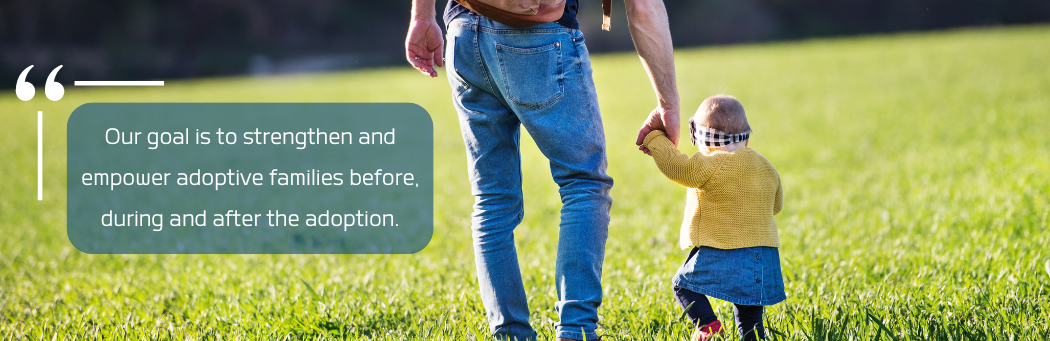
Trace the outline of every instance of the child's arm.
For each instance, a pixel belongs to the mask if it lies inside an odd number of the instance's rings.
[[[645,139],[643,144],[651,153],[653,158],[661,172],[670,179],[682,185],[693,188],[701,188],[710,178],[716,169],[716,158],[706,156],[701,153],[696,153],[693,157],[680,153],[677,149],[665,135],[664,131],[652,131]]]

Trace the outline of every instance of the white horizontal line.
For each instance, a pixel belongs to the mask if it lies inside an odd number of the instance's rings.
[[[74,85],[77,86],[164,86],[164,81],[75,81]]]

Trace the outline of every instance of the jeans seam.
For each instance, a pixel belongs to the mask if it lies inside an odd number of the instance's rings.
[[[758,281],[754,284],[758,285],[759,297],[759,302],[764,302],[766,297],[764,288],[767,283],[762,283],[762,276],[765,272],[765,268],[764,264],[761,260],[761,250],[755,250],[756,259],[756,263],[758,268],[756,274]]]
[[[453,71],[449,76],[451,80],[455,82],[458,86],[453,88],[454,97],[459,97],[465,92],[470,89],[470,85],[463,76],[454,65],[449,69]],[[457,37],[449,36],[445,40],[452,43],[451,49],[451,53],[455,55],[455,44],[458,39],[454,39]],[[452,58],[453,64],[457,58]]]
[[[479,29],[488,33],[502,35],[515,35],[536,34],[559,33],[570,32],[574,30],[567,28],[559,28],[537,29],[499,29],[491,28],[480,25],[478,25]]]
[[[469,26],[477,30],[482,30],[488,33],[499,34],[511,34],[515,35],[522,34],[551,33],[572,32],[580,30],[560,25],[559,23],[559,27],[553,28],[511,28],[503,29],[493,28],[482,25],[479,21],[469,23],[459,23],[459,25],[465,26]],[[475,20],[480,19],[481,16],[470,12],[466,13],[475,19]]]
[[[474,24],[472,24],[474,31],[473,37],[475,50],[475,57],[477,62],[483,69],[488,70],[488,67],[481,55],[480,36],[480,32],[476,29],[481,26]],[[484,78],[486,87],[487,87],[490,94],[496,94],[495,93],[489,72],[485,72],[480,76]]]
[[[568,32],[579,31],[571,28],[557,28],[535,29],[496,29],[473,23],[456,23],[456,24],[464,27],[468,27],[474,30],[483,31],[487,33],[502,35],[513,35],[536,34],[565,33]]]
[[[582,33],[576,32],[573,35],[572,39],[574,47],[574,51],[576,55],[577,67],[578,71],[581,76],[585,76],[582,68],[584,63],[583,59],[583,55],[581,52],[581,48],[584,44],[582,42],[583,40]],[[578,39],[575,37],[578,33],[581,37]]]

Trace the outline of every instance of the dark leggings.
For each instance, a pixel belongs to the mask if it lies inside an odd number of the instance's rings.
[[[675,285],[673,289],[676,299],[683,309],[689,308],[686,313],[692,322],[694,326],[704,326],[717,320],[717,318],[709,301],[706,296]],[[765,334],[762,322],[763,306],[751,306],[734,304],[734,314],[739,331],[741,336],[741,340],[750,341],[754,340],[765,339]]]

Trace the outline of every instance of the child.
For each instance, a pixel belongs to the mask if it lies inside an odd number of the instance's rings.
[[[701,151],[691,157],[680,153],[662,131],[653,131],[645,139],[643,145],[649,150],[659,169],[670,179],[689,188],[686,199],[685,217],[681,228],[680,245],[683,249],[692,248],[688,258],[673,278],[675,297],[696,327],[692,340],[707,340],[721,332],[721,322],[717,320],[707,296],[734,303],[734,313],[742,340],[765,339],[765,332],[762,323],[763,306],[775,304],[786,299],[778,254],[779,240],[776,222],[773,217],[782,209],[782,190],[779,175],[767,159],[746,145],[751,132],[742,105],[732,96],[718,95],[706,99],[690,122],[691,140]]]

